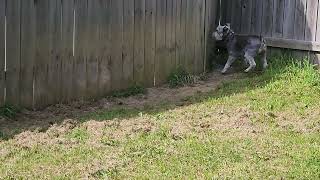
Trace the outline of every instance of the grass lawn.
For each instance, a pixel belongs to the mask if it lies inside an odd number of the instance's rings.
[[[90,113],[75,119],[78,123],[67,121],[63,125],[54,125],[46,131],[32,132],[25,132],[9,137],[0,132],[0,172],[0,179],[76,179],[80,178],[103,179],[234,179],[320,179],[320,74],[306,63],[294,63],[291,59],[282,57],[272,59],[269,69],[262,73],[241,74],[239,78],[224,82],[216,89],[207,93],[198,93],[183,99],[184,105],[177,105],[170,103],[166,103],[142,109],[124,108],[114,108],[113,110]]]

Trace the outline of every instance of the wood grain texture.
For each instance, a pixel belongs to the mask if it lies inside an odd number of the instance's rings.
[[[111,2],[110,0],[102,0],[103,11],[102,16],[101,28],[100,35],[102,56],[99,63],[99,79],[98,77],[99,85],[99,97],[104,97],[108,95],[110,93],[111,89],[111,45],[112,47],[111,40],[111,15],[112,11]]]
[[[306,20],[306,15],[305,17],[306,11],[306,6],[307,0],[296,0],[296,5],[295,20],[294,33],[294,39],[300,40],[304,40],[305,36]]]
[[[88,15],[87,0],[76,0],[75,3],[75,41],[74,39],[75,49],[74,70],[73,72],[75,77],[76,77],[73,82],[74,90],[75,97],[79,100],[83,100],[86,99],[87,91],[87,70],[88,42],[87,23]]]
[[[0,107],[4,105],[5,100],[4,98],[5,80],[5,6],[6,8],[5,0],[0,0]]]
[[[125,87],[129,87],[133,85],[134,85],[134,71],[133,73],[134,67],[134,48],[135,28],[134,24],[135,20],[134,5],[134,1],[130,0],[124,0],[124,9],[123,22],[124,26],[123,31],[123,37],[124,41],[123,46],[123,82],[125,86]]]
[[[145,1],[146,5],[146,9],[145,30],[145,72],[144,76],[145,80],[145,86],[150,87],[154,86],[155,66],[155,58],[156,42],[156,38],[155,34],[156,30],[156,0],[147,0]]]
[[[62,64],[61,75],[61,102],[65,103],[70,102],[75,99],[74,93],[73,92],[74,90],[73,85],[73,81],[76,78],[73,73],[74,60],[73,51],[73,46],[74,20],[74,1],[66,0],[62,0],[62,16],[61,43],[61,56],[60,54]]]
[[[110,41],[112,45],[111,46],[111,86],[113,91],[119,90],[122,89],[123,83],[122,84],[123,78],[123,60],[122,56],[123,32],[123,0],[111,0],[111,14],[112,12],[111,21],[111,31],[112,33]]]
[[[262,10],[263,6],[263,2],[262,4],[261,1],[252,0],[252,12],[253,10],[251,17],[252,17],[251,22],[251,34],[256,35],[260,35],[261,33],[262,27],[262,15],[263,11]]]
[[[6,79],[6,103],[15,105],[19,106],[20,104],[20,57],[21,59],[20,48],[21,48],[20,39],[21,11],[21,0],[11,0],[7,2],[6,7],[7,29],[7,61],[6,66],[7,70]]]
[[[195,50],[194,52],[195,33],[194,17],[195,11],[194,4],[195,6],[195,0],[188,0],[187,3],[187,11],[186,18],[187,16],[186,35],[186,60],[187,62],[185,67],[186,69],[189,73],[193,73],[195,69],[194,66]]]
[[[61,98],[61,42],[61,0],[49,0],[49,11],[47,12],[49,16],[49,24],[48,33],[49,39],[48,43],[49,43],[48,75],[47,94],[47,103],[50,105],[55,104],[60,102]]]
[[[283,26],[284,14],[284,10],[285,0],[275,0],[273,6],[273,17],[272,36],[275,37],[282,37],[283,35]]]
[[[305,33],[305,40],[310,41],[315,41],[316,39],[317,24],[318,12],[318,1],[314,0],[312,1],[308,0],[310,1],[307,1],[307,6],[306,15],[306,22]]]
[[[163,73],[163,69],[166,56],[166,29],[166,1],[164,0],[157,0],[157,4],[156,29],[156,49],[155,68],[155,80],[156,86],[160,85],[166,81],[165,73]]]
[[[289,39],[293,39],[294,37],[294,33],[295,23],[294,25],[295,17],[295,12],[296,0],[285,0],[284,18],[283,23],[283,37]]]
[[[252,17],[251,15],[253,11],[253,3],[252,1],[254,0],[244,0],[243,2],[242,0],[241,8],[242,12],[241,13],[241,31],[242,33],[249,32],[250,32],[251,28],[251,17]]]
[[[232,14],[231,23],[231,27],[236,33],[240,33],[241,31],[241,19],[242,9],[241,4],[242,0],[233,0],[231,10],[232,8]]]
[[[28,0],[26,1],[21,1],[21,53],[21,57],[20,80],[20,89],[21,87],[20,96],[20,102],[22,107],[29,108],[33,108],[33,82],[34,78],[33,73],[35,63],[36,51],[36,11],[34,2]]]
[[[263,3],[263,7],[262,24],[262,35],[267,37],[271,37],[272,36],[273,24],[273,0],[264,0]]]

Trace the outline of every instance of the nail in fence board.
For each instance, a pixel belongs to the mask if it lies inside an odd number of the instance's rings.
[[[4,105],[4,98],[5,80],[5,42],[5,4],[6,0],[0,0],[0,106]]]
[[[134,42],[134,79],[135,83],[139,85],[143,85],[144,83],[144,73],[145,69],[144,65],[145,59],[144,55],[145,51],[145,27],[144,29],[145,23],[145,0],[135,0],[135,9],[134,7],[135,13],[135,21],[134,28],[135,26],[134,33],[135,31]]]
[[[152,87],[154,85],[155,65],[155,45],[156,20],[156,0],[145,0],[146,6],[145,35],[145,73],[144,75],[145,83],[148,87]]]
[[[74,16],[74,1],[70,0],[62,0],[62,24],[61,28],[62,32],[61,37],[61,54],[60,56],[62,63],[61,78],[62,76],[61,85],[61,94],[61,101],[65,103],[70,102],[75,99],[75,97],[73,91],[73,80],[76,78],[73,73],[73,67],[74,63],[73,50]]]
[[[135,5],[133,0],[124,0],[123,5],[124,5],[123,20],[123,26],[124,24],[123,33],[123,37],[124,41],[123,46],[123,82],[126,88],[134,85],[134,78],[133,74],[134,66],[134,34],[134,28],[135,16],[134,9],[134,5]],[[148,0],[146,3],[149,2]]]
[[[20,12],[21,0],[8,0],[6,5],[7,5],[6,9],[7,25],[7,61],[6,65],[7,69],[6,82],[6,103],[15,105],[19,106],[20,104],[20,62],[20,27],[21,17]]]
[[[22,0],[21,3],[21,59],[20,86],[21,90],[20,93],[20,101],[22,107],[31,108],[33,107],[33,78],[34,80],[33,73],[34,68],[36,53],[36,14],[34,1],[28,0]]]
[[[254,0],[246,0],[242,2],[241,9],[242,10],[241,15],[241,33],[246,33],[250,32],[251,26],[251,20],[252,8],[253,10],[252,5],[252,1]]]

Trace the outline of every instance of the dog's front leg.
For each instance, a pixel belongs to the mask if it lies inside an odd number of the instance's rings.
[[[235,57],[231,56],[229,56],[226,64],[225,65],[225,66],[221,73],[224,74],[225,74],[232,64],[236,59]]]

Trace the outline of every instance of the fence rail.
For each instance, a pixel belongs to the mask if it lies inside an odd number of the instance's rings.
[[[29,108],[41,108],[51,104],[69,102],[74,100],[93,99],[105,96],[112,91],[127,88],[135,84],[150,86],[162,84],[172,70],[178,66],[182,66],[192,73],[198,73],[203,72],[206,65],[206,51],[208,34],[211,23],[215,19],[216,1],[212,0],[0,0],[0,106],[6,103]]]

